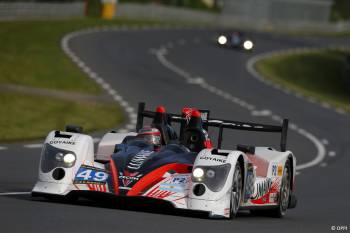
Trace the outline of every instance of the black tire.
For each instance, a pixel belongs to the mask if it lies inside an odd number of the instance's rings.
[[[285,164],[281,183],[279,198],[279,204],[278,208],[274,209],[271,210],[271,216],[280,218],[284,217],[285,213],[288,208],[291,192],[291,186],[290,188],[291,180],[291,172],[289,160],[287,160]]]
[[[230,218],[235,218],[239,209],[241,202],[242,195],[243,185],[242,173],[241,168],[238,162],[237,163],[235,169],[235,171],[233,177],[231,192],[230,207]]]

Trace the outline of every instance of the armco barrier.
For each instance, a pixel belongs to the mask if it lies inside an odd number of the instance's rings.
[[[59,18],[82,17],[84,14],[85,5],[84,2],[62,3],[53,3],[45,2],[41,3],[35,2],[0,2],[0,20],[25,19],[50,18]]]

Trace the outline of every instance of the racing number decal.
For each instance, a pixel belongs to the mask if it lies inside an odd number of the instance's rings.
[[[277,165],[272,165],[272,176],[277,176]]]
[[[108,177],[108,173],[107,173],[103,170],[97,170],[96,168],[84,166],[81,166],[78,171],[74,181],[74,183],[105,183]]]
[[[174,179],[173,177],[172,183],[177,184],[184,184],[186,182],[186,178],[184,177],[175,177]]]

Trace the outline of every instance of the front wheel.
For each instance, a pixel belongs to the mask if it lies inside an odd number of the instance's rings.
[[[230,218],[232,218],[236,217],[237,212],[238,212],[241,201],[242,193],[242,173],[240,165],[237,162],[235,169],[235,171],[233,177],[231,193],[230,204]]]

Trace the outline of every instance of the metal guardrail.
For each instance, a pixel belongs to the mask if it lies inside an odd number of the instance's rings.
[[[124,18],[139,19],[164,20],[181,22],[194,22],[207,24],[215,26],[244,28],[249,29],[279,29],[286,30],[305,29],[329,32],[333,32],[350,31],[350,22],[339,22],[335,23],[325,22],[321,20],[319,21],[305,21],[307,20],[295,21],[294,19],[290,21],[286,20],[280,21],[276,20],[276,14],[274,20],[252,20],[253,16],[250,18],[244,17],[240,14],[221,13],[213,13],[180,8],[153,4],[122,3],[124,4],[118,4],[116,17]]]
[[[350,31],[350,22],[339,22],[335,23],[323,22],[296,21],[260,20],[251,20],[252,18],[243,17],[241,14],[217,13],[173,7],[155,4],[122,3],[117,5],[117,13],[115,17],[135,19],[144,19],[172,21],[181,22],[200,23],[217,27],[232,27],[248,29],[267,29],[297,30],[299,29],[332,32]],[[42,2],[0,2],[0,20],[48,18],[59,18],[82,17],[84,16],[85,3],[83,1],[79,2],[62,3]],[[231,0],[235,2],[239,0]],[[256,11],[260,10],[257,7]],[[258,12],[253,14],[258,14]]]
[[[53,3],[23,2],[0,2],[0,20],[25,19],[50,18],[59,18],[80,17],[84,16],[84,12],[85,6],[84,2],[60,3]]]

